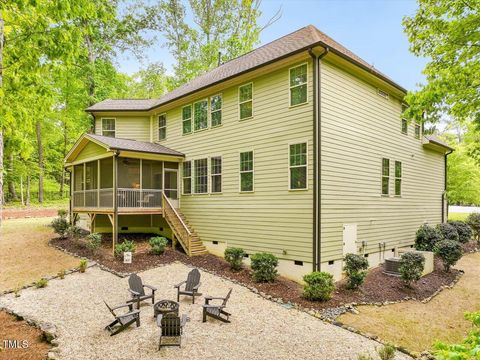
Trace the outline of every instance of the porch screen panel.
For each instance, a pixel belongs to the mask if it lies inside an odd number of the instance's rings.
[[[84,179],[83,175],[84,171],[83,170],[84,166],[85,165],[81,164],[79,165],[75,165],[74,168],[74,182],[73,187],[74,185],[73,192],[74,190],[73,199],[73,206],[76,207],[83,207],[84,205],[84,192],[83,194],[84,186]]]
[[[89,162],[85,164],[85,190],[86,188],[85,197],[85,207],[96,207],[97,205],[98,194],[96,190],[98,186],[98,166],[97,161],[92,161],[94,162]]]
[[[123,158],[119,158],[118,163],[118,187],[121,188],[136,189],[140,189],[140,159]]]
[[[162,190],[162,162],[158,161],[142,160],[142,187],[145,191],[145,189],[149,189]]]
[[[100,160],[100,207],[106,207],[110,208],[113,207],[113,157]]]

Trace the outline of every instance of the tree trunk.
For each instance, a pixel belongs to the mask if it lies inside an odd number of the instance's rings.
[[[23,207],[24,205],[24,197],[23,180],[23,176],[24,175],[20,176],[20,189],[21,203]]]
[[[67,151],[67,139],[68,141],[67,134],[67,126],[66,122],[63,122],[63,159],[65,159]],[[63,166],[63,161],[62,164],[62,174],[60,187],[60,191],[61,199],[65,198],[64,197],[65,176],[65,169]]]
[[[8,174],[9,174],[8,179],[8,189],[11,201],[17,201],[18,199],[15,187],[15,184],[13,180],[14,166],[14,154],[10,153],[9,157]]]
[[[89,106],[93,105],[95,102],[96,83],[95,82],[95,66],[96,56],[93,47],[92,40],[89,35],[86,35],[84,39],[85,39],[85,44],[87,48],[88,60],[89,64],[88,75],[88,86]],[[95,118],[91,115],[91,127],[90,132],[94,134],[95,124]]]
[[[27,183],[26,187],[27,185],[26,192],[26,200],[25,205],[28,206],[30,205],[30,175],[27,175]]]
[[[4,124],[0,123],[0,226],[2,223],[2,215],[4,198],[3,189],[3,151],[4,147],[3,138],[3,128]],[[4,33],[4,23],[2,13],[0,10],[0,90],[3,86],[3,55]]]
[[[44,173],[44,161],[43,150],[41,132],[41,125],[40,121],[37,121],[36,126],[37,145],[38,147],[38,157],[39,175],[38,186],[39,184],[38,193],[38,199],[39,203],[43,203],[44,197],[43,187]]]

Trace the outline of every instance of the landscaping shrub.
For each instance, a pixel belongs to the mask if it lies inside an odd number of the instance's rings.
[[[122,254],[125,252],[130,252],[134,253],[136,248],[134,241],[130,241],[125,239],[123,242],[115,245],[115,255],[120,257],[124,255]]]
[[[67,234],[70,238],[75,239],[81,237],[82,233],[82,229],[79,227],[75,225],[70,225],[67,230]]]
[[[425,258],[422,254],[413,252],[407,252],[401,255],[401,260],[399,269],[402,279],[407,286],[411,286],[412,283],[418,281],[421,277],[424,269],[425,263]]]
[[[473,235],[476,241],[480,243],[480,213],[470,213],[466,220],[466,223],[470,226],[473,231]]]
[[[306,283],[304,286],[303,295],[306,299],[311,300],[316,300],[325,301],[330,299],[335,288],[333,280],[333,276],[329,273],[325,272],[320,272],[316,271],[306,275],[304,275],[303,279]]]
[[[97,233],[90,233],[86,238],[86,245],[88,249],[92,251],[93,254],[95,254],[96,250],[101,246],[102,236],[101,234]]]
[[[416,250],[427,251],[433,251],[435,245],[438,241],[442,240],[442,235],[438,229],[434,227],[424,224],[417,230],[416,237],[415,246]]]
[[[459,241],[459,235],[455,227],[448,223],[441,223],[436,226],[440,233],[442,234],[442,238],[448,240]]]
[[[83,273],[86,271],[88,263],[86,259],[81,259],[79,265],[79,270],[82,274]]]
[[[51,225],[54,230],[54,232],[58,234],[62,239],[65,238],[68,232],[69,224],[66,218],[61,216],[60,216],[56,218],[51,222]]]
[[[462,248],[459,242],[450,240],[442,240],[436,244],[435,248],[435,252],[442,260],[444,267],[445,271],[450,271],[450,267],[456,264],[456,263],[462,256]]]
[[[372,356],[364,354],[359,354],[357,359],[360,360],[374,360]]]
[[[34,282],[34,286],[37,288],[43,288],[47,286],[48,284],[48,280],[45,278],[41,278],[41,279]]]
[[[241,248],[229,247],[225,249],[224,256],[225,260],[230,264],[230,269],[233,271],[239,271],[241,268],[243,258],[245,255],[245,251]]]
[[[60,279],[64,279],[66,274],[66,271],[63,269],[59,271],[58,274],[57,274]]]
[[[164,237],[157,237],[159,236],[150,238],[149,243],[150,244],[152,253],[159,255],[163,254],[168,243],[168,239]]]
[[[347,254],[344,259],[344,270],[347,275],[347,282],[346,287],[349,289],[355,289],[359,287],[363,283],[365,278],[367,274],[366,270],[367,270],[369,265],[368,260],[364,257],[360,255],[354,254]]]
[[[390,345],[385,345],[379,349],[377,349],[377,352],[381,360],[394,360],[396,351],[395,347],[394,347]]]
[[[468,224],[462,221],[449,221],[449,224],[452,225],[456,229],[459,236],[459,241],[462,243],[466,243],[470,241],[472,237],[473,234],[472,229]]]
[[[278,258],[272,254],[264,252],[262,253],[257,253],[251,256],[251,266],[253,273],[253,277],[256,282],[273,282],[277,276],[277,272],[276,268],[278,265]]]

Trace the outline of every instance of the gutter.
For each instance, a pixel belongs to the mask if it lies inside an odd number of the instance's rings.
[[[445,203],[447,191],[447,184],[448,176],[447,172],[448,156],[454,151],[453,149],[444,154],[444,190],[442,193],[442,223],[445,223],[448,219],[448,202],[446,207]]]
[[[313,184],[313,227],[312,250],[312,263],[313,271],[320,271],[321,267],[321,125],[321,84],[320,69],[321,59],[329,53],[330,49],[326,46],[324,52],[318,56],[315,55],[312,48],[308,49],[308,52],[312,59],[312,70],[314,74],[312,88],[313,86],[313,130],[314,134],[313,139],[313,153],[314,151],[313,164],[314,175]]]

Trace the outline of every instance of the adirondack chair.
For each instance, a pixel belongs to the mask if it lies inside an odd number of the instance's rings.
[[[181,320],[177,313],[168,313],[164,315],[159,315],[157,318],[157,325],[160,329],[160,334],[158,350],[160,350],[162,346],[177,346],[181,347],[181,340],[183,333],[183,329],[188,319],[186,315],[182,315]]]
[[[216,297],[206,296],[205,299],[205,304],[201,306],[203,306],[203,322],[207,322],[207,316],[209,316],[219,320],[226,323],[230,323],[229,318],[230,314],[224,310],[232,292],[231,288],[224,298],[220,297]],[[223,300],[221,305],[209,304],[213,300]]]
[[[141,308],[140,307],[140,301],[146,300],[152,298],[152,304],[156,303],[155,302],[155,291],[158,290],[154,287],[143,283],[141,279],[137,274],[134,273],[130,275],[128,282],[129,284],[129,292],[131,293],[132,299],[128,302],[137,302],[137,309]],[[151,290],[150,294],[145,294],[145,287]]]
[[[115,318],[115,320],[104,328],[109,331],[111,336],[115,335],[124,330],[135,322],[138,328],[140,325],[140,310],[133,310],[132,304],[123,304],[112,308],[104,301],[105,304],[111,313]],[[123,314],[118,314],[114,311],[126,307],[128,307],[129,311]]]
[[[200,274],[199,270],[195,268],[195,269],[191,270],[188,275],[187,280],[173,286],[177,289],[177,302],[179,302],[180,295],[192,296],[192,304],[196,303],[195,302],[195,296],[199,296],[203,295],[197,291],[201,284],[200,281]],[[182,291],[181,286],[185,284],[184,288]]]

